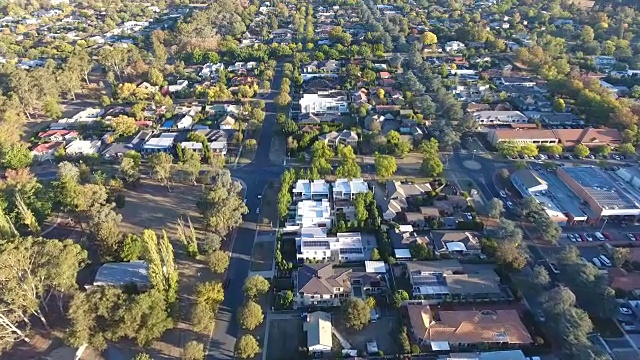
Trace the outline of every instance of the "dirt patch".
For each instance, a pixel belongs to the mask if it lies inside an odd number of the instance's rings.
[[[269,321],[269,340],[265,347],[267,354],[267,360],[285,360],[297,358],[299,347],[306,346],[306,339],[302,327],[302,319],[298,317],[297,318],[281,319],[274,319]]]
[[[250,271],[268,271],[272,270],[273,263],[273,259],[275,248],[275,237],[274,240],[268,241],[256,241],[253,248],[252,252],[251,259]]]
[[[352,347],[364,353],[367,351],[367,343],[371,341],[376,341],[379,350],[386,354],[394,354],[398,352],[397,339],[398,317],[385,317],[378,319],[376,322],[367,324],[360,332],[346,327],[339,312],[334,312],[332,322],[337,331],[349,342]]]

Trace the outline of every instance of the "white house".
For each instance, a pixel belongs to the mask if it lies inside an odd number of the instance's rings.
[[[318,93],[310,94],[303,94],[302,98],[299,101],[302,113],[347,113],[349,103],[346,94],[341,91],[319,91]]]
[[[320,311],[316,311],[318,312],[308,313],[306,321],[303,325],[304,330],[307,334],[307,347],[309,352],[314,353],[327,353],[332,351],[332,332],[331,315],[332,314]]]
[[[92,141],[84,140],[75,140],[66,146],[66,155],[89,155],[98,153],[99,150],[102,143],[98,140]]]
[[[142,146],[142,152],[147,153],[165,152],[169,152],[172,150],[175,137],[179,134],[175,133],[164,133],[160,135],[160,137],[148,139],[146,143]]]
[[[527,123],[528,119],[525,115],[518,111],[479,111],[472,114],[475,120],[480,124],[504,124],[523,123]]]
[[[332,187],[332,191],[334,200],[350,200],[354,199],[356,194],[361,193],[365,193],[369,190],[366,182],[362,179],[336,179],[336,180]]]
[[[365,247],[360,233],[339,233],[334,237],[327,237],[327,228],[312,227],[300,229],[300,235],[296,240],[297,250],[297,258],[300,260],[329,261],[342,261],[351,262],[368,260],[367,255],[369,252],[365,251]]]
[[[174,93],[179,92],[187,88],[188,84],[188,81],[186,80],[178,80],[176,84],[174,85],[169,85],[167,89],[168,89],[169,92]]]
[[[321,201],[307,200],[298,202],[296,212],[295,225],[296,225],[302,228],[307,227],[321,227],[330,228],[332,225],[331,207],[328,199],[322,199]]]
[[[180,129],[186,129],[190,128],[194,121],[193,122],[193,117],[190,115],[185,115],[184,117],[179,120],[176,124],[177,128]]]
[[[293,190],[293,195],[294,199],[299,200],[316,200],[329,199],[329,184],[324,180],[311,180],[301,179],[297,181],[297,182]]]
[[[445,51],[450,53],[453,52],[457,52],[465,49],[466,47],[462,42],[456,41],[448,41],[444,46]]]

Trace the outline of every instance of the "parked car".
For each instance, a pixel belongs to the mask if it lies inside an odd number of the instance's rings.
[[[592,260],[593,264],[597,267],[599,268],[603,267],[601,262],[600,262],[599,258],[595,257]]]
[[[587,240],[589,241],[593,241],[593,237],[590,234],[586,233],[584,235]]]
[[[554,262],[549,262],[549,266],[553,273],[558,274],[560,273],[559,268],[558,270],[557,264],[553,263]]]
[[[626,315],[632,315],[633,313],[631,309],[624,307],[620,306],[619,309],[620,313]]]
[[[594,235],[599,241],[604,241],[607,239],[599,232],[595,232]]]
[[[636,241],[636,236],[635,238],[634,234],[628,233],[626,235],[630,241]]]
[[[537,310],[536,313],[536,318],[541,322],[547,321],[546,320],[546,318],[544,314],[541,310]]]
[[[598,257],[600,260],[605,266],[610,267],[612,266],[612,262],[604,255],[601,255]]]
[[[508,208],[513,208],[514,204],[510,201],[507,201],[506,204]]]
[[[501,197],[506,198],[507,196],[505,192],[506,191],[500,190],[500,192],[499,192]]]
[[[568,234],[567,237],[568,237],[570,241],[575,242],[577,241],[573,234]]]
[[[635,324],[622,322],[620,324],[625,331],[633,331],[637,330],[637,328]]]
[[[606,239],[610,241],[612,240],[612,235],[611,237],[610,233],[606,232],[602,232],[602,234]]]

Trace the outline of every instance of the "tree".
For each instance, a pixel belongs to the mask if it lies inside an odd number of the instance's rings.
[[[424,45],[432,45],[437,43],[438,42],[438,38],[437,37],[434,33],[427,31],[422,36],[422,40]]]
[[[167,309],[167,305],[164,294],[155,290],[151,290],[133,297],[123,309],[124,313],[120,331],[123,335],[131,339],[135,339],[138,346],[149,346],[153,340],[160,338],[165,331],[173,327],[173,321],[169,316]]]
[[[200,360],[204,359],[205,353],[204,344],[196,341],[189,341],[185,346],[182,353],[182,360]]]
[[[552,144],[554,145],[549,145],[544,148],[546,152],[550,153],[552,155],[561,155],[563,151],[563,149],[561,145],[557,144]]]
[[[133,159],[125,157],[122,161],[120,165],[119,172],[126,184],[136,184],[140,177],[140,171],[139,166]]]
[[[148,69],[147,79],[152,85],[157,86],[161,86],[164,82],[164,78],[162,73],[161,71],[153,67],[152,67]]]
[[[221,250],[217,250],[210,253],[207,257],[207,261],[210,268],[214,273],[222,274],[228,268],[230,261],[230,255],[226,252]]]
[[[173,304],[177,298],[178,282],[178,273],[176,269],[173,254],[173,249],[164,230],[162,239],[158,240],[156,233],[146,228],[143,232],[141,237],[145,245],[145,258],[148,264],[148,275],[151,288],[156,290],[164,295],[168,304]]]
[[[288,106],[291,102],[292,99],[291,99],[290,95],[286,92],[280,91],[276,97],[274,99],[274,103],[279,107],[284,107]]]
[[[444,166],[439,157],[435,156],[425,156],[423,160],[420,168],[422,173],[426,176],[433,177],[437,176],[444,171]]]
[[[319,140],[314,143],[311,148],[311,166],[316,169],[319,174],[324,175],[331,174],[332,168],[330,161],[334,155],[333,150],[331,150],[325,142]]]
[[[195,292],[195,298],[197,303],[205,305],[211,309],[215,306],[221,303],[224,299],[224,289],[221,283],[214,281],[209,282],[201,283],[197,285]]]
[[[255,302],[251,300],[249,300],[239,309],[238,314],[238,320],[240,325],[243,329],[251,331],[258,327],[263,322],[264,318],[263,312],[261,306]]]
[[[610,154],[611,150],[612,150],[610,146],[605,144],[606,145],[601,145],[595,148],[594,151],[596,154],[601,156],[606,157]]]
[[[114,131],[116,137],[125,136],[130,136],[134,134],[138,131],[138,126],[135,119],[125,115],[121,115],[111,119],[110,124]]]
[[[238,340],[236,344],[235,352],[236,356],[242,359],[248,359],[253,358],[256,354],[260,352],[260,348],[258,343],[252,335],[248,334],[243,334]]]
[[[503,168],[499,170],[499,174],[501,178],[506,179],[508,179],[510,174],[509,175],[509,170],[505,168]]]
[[[520,148],[520,153],[527,156],[533,157],[538,155],[538,149],[536,145],[531,143],[523,144]]]
[[[156,153],[148,157],[148,162],[151,168],[153,178],[159,181],[164,185],[168,187],[168,184],[172,174],[173,158],[169,154],[160,152],[162,153]]]
[[[533,273],[531,277],[531,281],[535,284],[542,287],[545,287],[549,285],[551,281],[549,274],[545,267],[541,265],[536,265],[533,269]]]
[[[495,255],[497,263],[510,269],[515,270],[521,270],[527,263],[529,259],[528,254],[518,245],[520,244],[510,241],[503,241],[498,243]]]
[[[370,320],[370,309],[367,305],[362,299],[358,298],[347,298],[343,303],[342,308],[342,312],[344,316],[345,325],[350,328],[357,330],[362,330],[364,326],[368,324]]]
[[[392,300],[394,307],[399,308],[404,302],[405,301],[409,300],[409,296],[407,292],[404,290],[396,290],[393,295]]]
[[[202,159],[201,155],[197,152],[189,148],[183,149],[182,157],[182,161],[181,168],[185,173],[189,181],[196,185],[196,180],[200,173],[202,166]]]
[[[613,253],[613,259],[616,266],[621,267],[627,262],[630,260],[630,250],[627,248],[621,248],[615,247]]]
[[[122,261],[131,261],[138,260],[142,259],[144,252],[144,245],[141,238],[134,234],[127,234],[124,238],[123,242],[121,247],[119,256]]]
[[[263,277],[259,275],[252,275],[246,279],[243,288],[245,294],[248,298],[252,299],[269,291],[270,285],[269,281]]]
[[[496,147],[499,153],[504,156],[509,158],[513,158],[517,157],[517,156],[520,151],[520,145],[516,143],[513,141],[502,141],[497,144]]]
[[[523,235],[522,231],[515,222],[502,218],[499,222],[497,232],[497,237],[503,240],[507,240],[512,242],[519,243],[523,241]]]
[[[393,175],[397,170],[397,166],[396,161],[394,157],[388,155],[384,155],[376,153],[374,156],[374,160],[376,175],[380,177],[389,177]]]
[[[249,211],[240,196],[241,185],[232,179],[230,173],[227,169],[221,169],[211,181],[212,185],[205,188],[204,193],[196,205],[204,218],[205,226],[216,233],[220,236],[225,236],[234,228],[238,226],[243,222],[242,216]]]
[[[630,143],[624,143],[618,146],[618,151],[626,155],[630,155],[635,154],[636,150],[634,145]]]
[[[336,176],[339,178],[349,178],[347,179],[357,178],[361,176],[361,169],[357,163],[355,154],[352,147],[348,145],[343,147],[342,145],[338,147],[338,154],[341,160],[341,164],[336,170]]]
[[[294,299],[293,291],[287,290],[283,292],[282,292],[279,297],[280,306],[283,308],[290,308],[293,303]]]
[[[574,147],[574,152],[575,156],[579,158],[583,158],[589,155],[590,153],[590,149],[586,146],[582,144],[579,144]]]
[[[195,331],[208,334],[211,332],[211,328],[214,324],[215,320],[215,315],[214,311],[212,307],[205,304],[200,303],[196,303],[192,308],[190,319],[192,325]]]
[[[11,169],[20,169],[29,167],[32,161],[32,156],[30,151],[26,144],[22,143],[14,143],[4,147],[0,147],[1,151],[1,162],[4,167]]]
[[[561,98],[555,98],[553,104],[553,110],[556,112],[560,113],[565,111],[566,106],[564,100]]]
[[[90,208],[89,215],[90,219],[89,224],[89,228],[99,248],[100,256],[103,261],[113,260],[118,258],[123,238],[121,231],[121,225],[122,215],[118,214],[114,211],[115,204],[104,205],[96,204]]]
[[[365,301],[366,304],[369,309],[375,309],[376,305],[376,300],[374,297],[370,296],[368,296]]]
[[[371,256],[371,260],[373,261],[377,261],[381,259],[379,252],[377,248],[374,248],[372,251]]]
[[[141,354],[137,354],[133,359],[134,360],[153,360],[150,355],[149,355],[145,353],[139,353]]]
[[[493,198],[490,202],[489,206],[488,215],[493,218],[500,218],[502,214],[504,211],[504,205],[502,201],[501,200],[497,198]]]
[[[247,139],[244,144],[244,146],[247,150],[251,151],[255,151],[257,148],[257,141],[254,139]]]
[[[48,328],[45,303],[53,296],[57,297],[61,309],[67,292],[76,290],[76,275],[87,259],[87,253],[78,245],[69,240],[63,241],[53,241],[46,239],[38,239],[26,237],[0,243],[0,286],[2,290],[0,294],[0,301],[3,305],[0,310],[0,328],[2,332],[0,339],[0,349],[13,342],[26,338],[21,327],[30,324],[30,318],[33,314],[40,319],[44,326]]]

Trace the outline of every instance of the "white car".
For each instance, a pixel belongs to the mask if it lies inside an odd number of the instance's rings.
[[[601,261],[600,262],[599,258],[595,257],[592,260],[593,264],[597,267],[599,268],[603,267]]]
[[[262,195],[261,194],[257,196],[258,199],[262,199]]]
[[[256,210],[256,214],[259,214],[260,212],[260,208],[257,208]]]
[[[626,235],[630,241],[636,241],[636,239],[634,235],[630,233],[627,233]]]
[[[567,237],[568,237],[570,241],[575,242],[576,242],[576,240],[573,234],[568,234]]]
[[[593,241],[593,237],[589,234],[585,234],[585,238],[586,237],[588,241]]]
[[[512,208],[514,205],[511,201],[507,201],[506,204],[508,208]]]
[[[505,192],[506,191],[500,190],[500,192],[499,192],[501,197],[506,198],[507,196]]]
[[[632,315],[633,313],[631,309],[624,307],[620,307],[619,310],[621,314],[628,315]]]

